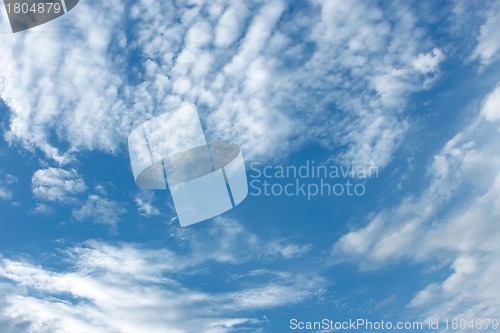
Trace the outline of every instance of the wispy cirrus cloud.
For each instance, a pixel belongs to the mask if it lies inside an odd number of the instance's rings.
[[[472,123],[454,136],[434,157],[428,176],[429,185],[418,195],[407,197],[394,207],[377,213],[367,225],[345,234],[333,246],[332,257],[336,261],[352,261],[358,263],[361,269],[373,269],[406,259],[415,262],[439,262],[438,266],[450,268],[452,272],[446,279],[432,283],[416,295],[410,305],[418,310],[425,319],[449,317],[468,318],[493,315],[500,310],[500,304],[494,295],[500,286],[495,280],[500,271],[497,258],[500,250],[497,240],[500,235],[498,223],[500,219],[500,151],[497,143],[500,139],[498,124],[500,105],[500,88],[495,88],[483,101],[480,112]]]
[[[213,237],[196,238],[191,233],[187,252],[182,254],[167,248],[156,248],[130,243],[110,243],[90,241],[78,246],[63,249],[56,259],[69,265],[64,271],[55,270],[24,260],[0,258],[0,274],[2,295],[0,299],[0,320],[6,329],[16,333],[21,331],[42,332],[85,332],[96,330],[103,332],[134,332],[146,330],[153,332],[249,332],[259,332],[268,325],[268,320],[258,316],[256,312],[313,301],[320,296],[326,281],[318,275],[297,272],[261,269],[261,259],[257,253],[242,258],[234,252],[244,235],[239,235],[238,229],[247,234],[241,225],[231,220],[221,220],[210,228]],[[232,267],[246,261],[249,271],[236,279],[206,270],[215,260],[225,267]],[[200,275],[204,280],[213,276],[220,284],[219,290],[206,290],[198,284],[194,285],[186,278]],[[213,249],[216,254],[205,250]]]
[[[312,249],[312,244],[298,244],[288,239],[265,239],[252,232],[241,223],[233,219],[218,217],[205,226],[201,229],[196,229],[182,228],[170,226],[169,229],[170,234],[174,237],[184,246],[188,247],[191,251],[192,262],[198,262],[212,260],[213,262],[238,264],[250,261],[254,258],[260,258],[263,260],[292,259],[300,257]],[[207,237],[213,241],[207,241]]]
[[[450,21],[449,29],[457,36],[465,40],[467,44],[473,47],[460,57],[467,62],[474,61],[479,72],[481,72],[498,60],[498,51],[500,47],[498,40],[495,36],[495,32],[497,27],[500,13],[500,7],[497,1],[472,2],[461,0],[456,0],[452,2],[452,8],[451,15],[446,18]]]
[[[480,26],[479,33],[477,37],[477,44],[471,56],[473,60],[478,60],[483,71],[490,64],[499,59],[500,42],[496,34],[500,20],[500,5],[497,1],[493,1],[486,12],[486,21]]]

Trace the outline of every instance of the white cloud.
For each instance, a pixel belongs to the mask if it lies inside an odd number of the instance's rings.
[[[312,247],[310,244],[304,245],[299,245],[291,243],[285,240],[280,240],[282,241],[277,241],[271,244],[270,245],[267,255],[273,256],[277,255],[281,256],[286,259],[289,259],[303,256],[310,251]]]
[[[53,212],[53,208],[45,204],[39,203],[38,202],[34,208],[34,211],[35,213],[45,215],[50,214]]]
[[[443,61],[444,57],[443,53],[440,49],[436,48],[430,52],[426,54],[422,54],[418,55],[414,62],[414,67],[419,71],[423,73],[431,73],[436,72],[439,68],[439,64]]]
[[[150,191],[142,191],[135,196],[135,200],[139,213],[144,216],[155,216],[160,215],[160,213],[159,209],[154,206],[154,192]]]
[[[65,170],[65,169],[49,167],[45,169],[40,169],[35,172],[32,177],[32,190],[34,197],[41,200],[50,201],[69,202],[74,200],[76,195],[80,194],[86,190],[86,186],[82,178],[80,177],[75,169]]]
[[[410,8],[402,4],[388,8],[381,8],[372,3],[357,1],[347,3],[332,1],[314,1],[320,11],[321,19],[312,26],[309,40],[314,43],[316,48],[304,65],[300,76],[296,78],[303,91],[293,91],[287,96],[295,96],[294,101],[309,118],[304,120],[312,140],[318,140],[327,147],[345,147],[340,154],[340,160],[345,163],[385,166],[390,161],[409,125],[409,121],[404,114],[408,97],[412,92],[428,88],[430,84],[429,75],[433,78],[438,70],[438,64],[441,60],[440,51],[429,51],[428,46],[415,37],[421,33],[416,15]],[[429,64],[427,73],[422,72],[423,60],[431,57]],[[419,66],[415,67],[415,60]]]
[[[196,265],[202,262],[209,261],[228,264],[239,264],[247,262],[257,258],[262,262],[266,262],[283,259],[290,260],[301,257],[313,247],[309,244],[298,244],[286,239],[277,240],[271,239],[265,239],[250,231],[242,224],[236,220],[220,217],[218,217],[213,220],[203,225],[196,229],[178,227],[173,224],[169,226],[170,235],[176,239],[182,247],[190,250],[190,258],[185,260],[185,265]]]
[[[12,197],[12,192],[7,189],[0,187],[0,200],[10,200]]]
[[[279,0],[275,0],[270,2],[260,9],[259,13],[254,18],[244,37],[236,55],[232,58],[230,63],[224,67],[224,71],[229,74],[236,75],[243,73],[251,62],[255,60],[262,51],[272,34],[275,27],[285,8],[283,2]]]
[[[0,287],[0,320],[6,329],[13,329],[17,324],[23,327],[18,331],[41,332],[137,332],[146,330],[150,332],[210,332],[214,333],[248,331],[259,332],[268,322],[255,317],[255,310],[268,309],[313,301],[324,292],[325,280],[315,275],[293,272],[255,270],[238,277],[236,285],[231,277],[216,291],[206,291],[197,283],[195,288],[190,285],[190,277],[214,278],[220,283],[223,278],[217,273],[210,275],[206,269],[214,257],[210,251],[200,252],[198,247],[193,247],[184,256],[166,248],[156,249],[127,243],[113,244],[91,241],[81,246],[65,249],[55,260],[71,264],[63,271],[57,271],[27,262],[4,258],[0,258],[0,276],[4,282]],[[200,245],[200,243],[216,243],[222,248],[228,245],[222,241],[229,241],[231,249],[239,239],[229,238],[213,240],[207,236],[194,242],[206,250],[212,244]],[[259,255],[248,258],[251,266],[261,267],[262,263]],[[235,224],[228,221],[221,221],[229,224],[226,234],[234,234]],[[218,232],[223,226],[216,226],[213,232]],[[232,266],[232,261],[223,261]]]
[[[234,301],[236,306],[246,309],[266,309],[291,304],[300,303],[311,297],[310,294],[304,291],[313,290],[318,287],[318,280],[294,279],[291,275],[290,277],[292,284],[272,285],[256,288],[249,289],[233,293],[229,297]],[[297,289],[297,283],[301,280],[301,288]]]
[[[93,267],[86,267],[85,271],[58,273],[25,263],[3,260],[1,266],[1,275],[15,283],[19,287],[15,292],[2,296],[6,305],[2,312],[3,319],[11,323],[29,323],[29,332],[86,332],[98,330],[102,332],[136,332],[146,330],[150,332],[192,332],[192,330],[207,332],[227,332],[233,327],[216,327],[219,322],[239,318],[231,316],[224,317],[216,307],[220,306],[217,296],[189,289],[177,283],[173,283],[168,280],[154,284],[129,276],[116,275],[112,272],[113,267],[108,268],[112,271],[95,272]],[[36,294],[22,292],[26,288],[36,290]],[[241,318],[244,324],[251,320],[247,318]]]
[[[336,262],[351,261],[358,262],[361,269],[373,269],[405,259],[415,262],[435,263],[442,268],[449,268],[453,271],[445,280],[432,283],[415,296],[411,304],[425,319],[438,318],[475,318],[493,316],[500,312],[500,303],[496,296],[500,288],[497,277],[500,272],[500,266],[497,259],[500,251],[497,239],[500,235],[500,153],[499,145],[500,132],[488,122],[488,112],[498,88],[485,98],[481,112],[471,124],[451,139],[435,157],[428,174],[429,184],[419,195],[405,198],[393,208],[384,210],[374,216],[366,226],[354,230],[341,237],[332,248],[332,260]]]
[[[18,182],[18,178],[10,174],[7,174],[5,178],[5,182],[8,184],[14,184]]]
[[[17,183],[18,179],[15,176],[8,174],[4,177],[4,181],[0,180],[0,200],[8,200],[12,199],[13,195],[13,191],[11,189],[9,185],[13,185],[13,184]]]
[[[117,225],[120,220],[121,216],[125,214],[128,211],[120,205],[120,203],[104,198],[96,194],[91,194],[82,207],[73,209],[72,216],[76,221],[82,221],[89,220],[93,223],[98,224],[103,224],[109,226],[111,232],[115,233],[117,230]]]
[[[232,1],[230,5],[224,12],[220,18],[217,24],[215,32],[215,37],[214,44],[219,47],[226,47],[230,46],[239,38],[246,20],[248,14],[248,10],[245,3],[242,1]]]
[[[477,44],[472,54],[472,58],[479,60],[482,68],[484,68],[493,62],[499,59],[500,44],[500,40],[498,37],[498,30],[500,18],[500,4],[496,1],[492,1],[491,5],[486,14],[486,21],[481,25],[477,39]]]
[[[500,87],[497,87],[493,92],[489,94],[485,100],[482,110],[482,114],[487,120],[492,122],[496,121],[500,119]]]
[[[29,148],[38,147],[49,157],[61,163],[72,161],[71,150],[83,148],[112,149],[116,148],[116,140],[123,136],[121,124],[128,122],[126,114],[122,117],[117,114],[126,108],[117,98],[118,90],[122,83],[117,70],[121,61],[118,55],[111,57],[107,49],[112,39],[119,40],[123,34],[113,28],[119,26],[123,11],[123,5],[119,0],[100,4],[99,8],[82,2],[69,15],[28,32],[20,34],[3,34],[1,44],[4,51],[0,56],[0,95],[11,110],[10,126],[5,135],[6,141],[20,143]],[[49,139],[52,136],[70,144],[69,151],[61,151],[56,146],[59,142]],[[48,32],[38,34],[40,30]],[[8,26],[5,21],[1,24]]]
[[[51,34],[30,33],[4,37],[0,59],[0,94],[11,110],[10,126],[5,136],[10,143],[19,143],[28,148],[38,148],[60,163],[71,161],[76,150],[118,151],[132,127],[146,119],[189,102],[198,104],[209,140],[227,140],[239,143],[247,159],[279,157],[304,144],[314,142],[333,150],[343,146],[340,158],[345,162],[373,163],[382,167],[388,163],[409,125],[403,112],[408,94],[428,87],[429,79],[438,71],[439,53],[429,42],[423,43],[419,37],[418,21],[411,8],[394,6],[387,11],[374,5],[355,1],[347,5],[330,1],[314,1],[294,17],[286,16],[287,4],[278,0],[261,4],[241,4],[224,1],[214,2],[196,2],[187,7],[179,7],[169,2],[155,4],[146,0],[135,3],[127,11],[119,1],[82,3],[68,16],[44,26],[51,29]],[[129,19],[131,35],[124,36],[124,19]],[[132,64],[127,63],[129,56],[142,59]],[[70,147],[66,151],[57,148],[61,142]]]

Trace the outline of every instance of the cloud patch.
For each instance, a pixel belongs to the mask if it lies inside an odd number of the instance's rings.
[[[90,241],[78,246],[62,249],[55,260],[71,264],[63,271],[55,270],[24,260],[0,258],[0,291],[0,321],[5,329],[14,332],[87,332],[91,331],[108,332],[137,332],[145,330],[152,332],[209,332],[213,333],[234,332],[261,332],[268,324],[268,320],[258,316],[257,311],[273,309],[313,301],[324,291],[325,280],[314,274],[259,269],[250,271],[237,279],[217,273],[211,274],[207,267],[217,258],[229,268],[241,262],[222,258],[221,251],[231,251],[239,240],[234,238],[235,224],[228,226],[224,238],[216,242],[221,248],[215,256],[194,246],[185,255],[165,248],[155,248],[129,243],[109,243]],[[204,279],[214,278],[221,284],[217,291],[204,289],[198,284],[191,286],[188,277],[199,276]],[[252,255],[248,265],[258,267],[262,265],[258,256]],[[192,241],[205,249],[213,245],[199,245],[211,241],[211,237],[206,237],[202,240]],[[214,232],[219,232],[223,225],[213,228]]]
[[[486,14],[486,21],[481,25],[477,39],[477,44],[472,54],[472,59],[478,60],[482,69],[499,59],[500,41],[497,35],[500,19],[500,5],[497,1],[493,1]]]
[[[139,213],[140,214],[144,216],[155,216],[160,215],[160,212],[158,208],[154,206],[154,192],[150,191],[142,191],[136,195],[134,199]]]
[[[96,224],[107,225],[112,233],[116,233],[118,224],[121,218],[127,211],[120,203],[103,197],[97,194],[88,195],[87,201],[81,207],[72,209],[72,218],[76,221],[89,221]]]
[[[69,17],[49,23],[51,34],[31,33],[15,37],[7,36],[1,41],[4,51],[0,56],[0,95],[11,110],[9,129],[4,135],[8,142],[20,144],[27,149],[37,148],[59,163],[69,163],[77,151],[98,150],[114,152],[122,149],[127,135],[136,124],[186,103],[197,103],[209,140],[225,140],[239,143],[247,159],[280,157],[311,142],[340,152],[339,159],[346,163],[387,165],[409,125],[409,120],[404,114],[407,99],[413,92],[428,88],[439,69],[442,51],[421,40],[417,17],[413,9],[401,4],[384,8],[356,0],[348,5],[328,1],[311,1],[298,11],[282,1],[276,0],[264,4],[222,1],[218,2],[194,2],[185,8],[168,1],[153,5],[149,0],[129,4],[115,1],[82,3]],[[124,30],[125,21],[132,28]],[[63,151],[60,142],[69,148]]]
[[[497,144],[500,140],[500,133],[491,121],[496,119],[497,99],[498,87],[484,99],[480,113],[469,125],[450,139],[433,160],[428,172],[429,184],[420,194],[404,198],[398,205],[375,214],[366,226],[351,231],[341,237],[332,247],[332,260],[337,262],[356,261],[361,269],[376,269],[403,260],[421,263],[432,263],[452,271],[446,279],[432,283],[418,293],[410,304],[420,313],[423,319],[442,318],[474,318],[494,316],[500,312],[500,303],[495,296],[500,286],[496,277],[500,272],[498,257],[500,250],[498,239],[500,231],[500,150]]]
[[[84,192],[87,188],[84,181],[75,169],[65,170],[67,169],[48,167],[50,168],[41,169],[37,170],[33,175],[31,180],[33,196],[39,200],[57,202],[70,202],[74,201],[76,196]]]

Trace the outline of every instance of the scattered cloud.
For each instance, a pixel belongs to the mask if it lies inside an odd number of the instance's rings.
[[[313,248],[310,244],[304,245],[299,245],[291,243],[285,240],[284,240],[274,242],[269,246],[268,255],[273,256],[277,255],[281,256],[286,259],[289,259],[303,256]]]
[[[77,221],[83,221],[88,220],[93,223],[107,225],[112,233],[116,233],[118,223],[122,215],[123,215],[128,211],[119,203],[102,197],[96,194],[91,194],[81,208],[73,208],[72,215],[73,219]]]
[[[402,4],[383,9],[374,4],[358,1],[347,3],[327,1],[313,1],[319,11],[319,19],[311,23],[308,41],[316,46],[294,79],[299,83],[300,90],[292,88],[287,96],[295,96],[294,101],[299,107],[300,112],[309,115],[304,121],[311,137],[308,141],[318,141],[328,148],[343,147],[338,156],[341,162],[383,167],[390,162],[409,126],[410,119],[404,113],[410,93],[429,88],[429,78],[434,78],[438,69],[438,64],[443,60],[442,50],[431,48],[418,37],[422,32],[418,26],[416,14],[412,9]],[[426,71],[422,70],[426,60]]]
[[[12,191],[9,187],[14,184],[17,183],[18,179],[15,176],[8,174],[4,177],[4,181],[0,180],[0,200],[8,200],[12,199],[13,195]]]
[[[74,201],[76,195],[80,194],[86,190],[86,186],[83,180],[75,169],[65,170],[67,169],[48,167],[50,168],[40,169],[35,172],[32,177],[32,192],[35,198],[46,201],[69,202]]]
[[[500,285],[496,282],[500,269],[497,258],[500,252],[498,243],[500,214],[500,150],[498,146],[500,135],[497,125],[490,122],[497,120],[495,111],[499,105],[497,88],[483,100],[481,112],[472,123],[452,138],[435,157],[428,173],[429,185],[418,195],[405,198],[395,207],[376,214],[366,226],[352,231],[341,237],[333,247],[332,257],[335,262],[351,261],[358,262],[361,269],[372,269],[402,260],[417,262],[438,262],[439,267],[448,267],[453,271],[445,280],[433,283],[417,294],[411,304],[426,318],[472,318],[480,316],[493,316],[500,311],[500,304],[495,295]]]
[[[10,174],[7,174],[5,178],[5,182],[10,185],[11,184],[16,184],[18,182],[18,178]]]
[[[62,164],[75,160],[71,153],[76,149],[113,149],[121,122],[128,122],[127,116],[117,117],[118,113],[127,108],[116,97],[122,81],[117,70],[121,62],[119,55],[110,57],[108,48],[112,39],[122,44],[124,40],[122,29],[111,31],[110,27],[119,27],[123,15],[123,5],[119,0],[99,4],[98,8],[88,3],[79,4],[78,9],[62,19],[54,21],[21,34],[3,34],[1,41],[3,51],[0,57],[0,96],[11,111],[9,130],[5,132],[5,139],[11,143],[17,143],[29,149],[38,148],[50,158]],[[57,147],[62,142],[68,142],[70,147],[66,152]],[[1,16],[2,26],[7,26],[6,17]]]
[[[485,100],[481,111],[484,118],[491,122],[494,122],[500,120],[500,87],[497,87],[493,92],[489,94]]]
[[[41,203],[37,203],[33,210],[36,214],[47,215],[53,213],[53,209],[51,206]]]
[[[233,219],[217,217],[199,229],[195,229],[172,227],[171,231],[173,236],[191,250],[192,262],[198,262],[209,259],[215,262],[236,264],[246,262],[254,258],[259,258],[263,260],[274,260],[279,258],[292,259],[300,257],[311,249],[311,244],[296,244],[288,240],[278,240],[262,239],[239,222]],[[207,238],[213,241],[206,241]]]
[[[486,21],[481,25],[477,39],[477,44],[472,54],[472,59],[479,61],[482,69],[499,59],[500,41],[497,35],[500,19],[500,5],[497,1],[493,1],[486,14]]]
[[[0,59],[0,95],[11,110],[9,128],[5,135],[8,142],[42,150],[49,157],[62,164],[73,161],[75,152],[88,150],[119,151],[132,127],[142,121],[186,103],[197,103],[210,140],[226,140],[239,143],[247,159],[283,156],[310,142],[335,150],[341,149],[340,159],[345,163],[388,165],[411,121],[403,113],[409,94],[427,88],[438,73],[443,51],[422,40],[423,31],[412,8],[403,4],[393,5],[386,9],[360,1],[345,4],[328,1],[303,2],[300,12],[280,0],[261,4],[238,1],[194,2],[188,7],[179,7],[168,1],[153,5],[145,0],[128,5],[118,1],[102,3],[84,2],[67,18],[49,23],[51,34],[29,33],[3,38]],[[128,58],[141,59],[129,65]],[[123,29],[125,20],[132,28]],[[61,143],[69,149],[61,150]]]
[[[12,197],[12,192],[2,187],[0,187],[0,200],[10,200]]]
[[[208,139],[239,142],[246,158],[278,158],[311,143],[334,151],[341,163],[388,166],[414,119],[405,112],[411,94],[430,88],[440,76],[442,62],[449,57],[449,46],[440,46],[422,25],[415,6],[401,2],[395,4],[314,0],[295,6],[281,0],[263,2],[227,1],[190,1],[186,7],[172,1],[156,2],[145,0],[130,2],[89,0],[81,3],[71,14],[23,34],[4,34],[0,40],[0,97],[10,110],[4,137],[9,144],[40,151],[60,165],[37,170],[32,177],[32,194],[39,201],[33,211],[43,215],[51,212],[50,202],[73,203],[88,189],[80,174],[67,166],[82,152],[99,150],[112,153],[121,151],[131,129],[145,120],[186,103],[197,103]],[[258,331],[263,324],[254,311],[304,302],[313,299],[324,283],[322,278],[300,272],[251,271],[246,286],[228,286],[217,292],[191,286],[183,277],[207,274],[207,265],[265,264],[278,259],[294,260],[312,251],[311,244],[296,244],[287,239],[264,240],[235,220],[220,218],[189,230],[170,225],[167,230],[182,251],[148,248],[135,244],[90,242],[66,250],[60,260],[73,265],[62,271],[10,258],[0,258],[0,327],[7,332],[138,332],[213,332]],[[497,315],[500,310],[498,296],[500,217],[500,160],[498,122],[500,118],[500,87],[484,99],[480,113],[473,123],[450,140],[434,157],[427,174],[428,186],[420,193],[409,195],[391,208],[374,213],[366,226],[352,230],[333,244],[333,262],[355,261],[363,269],[373,269],[405,259],[415,262],[437,261],[452,272],[446,279],[432,283],[418,293],[410,304],[425,317],[481,317]],[[500,44],[496,32],[500,15],[499,1],[488,1],[484,11],[470,13],[471,1],[455,1],[454,14],[472,18],[473,49],[470,56],[483,69],[498,60]],[[105,188],[99,184],[83,203],[72,209],[72,219],[106,225],[114,233],[127,210],[107,195]],[[151,192],[142,192],[134,198],[140,215],[160,215]],[[11,200],[15,176],[0,183],[0,200]],[[0,16],[0,24],[7,26],[5,14]],[[377,306],[395,301],[391,296]]]
[[[137,206],[139,213],[140,214],[144,216],[155,216],[160,215],[160,213],[159,209],[154,206],[154,192],[152,191],[140,191],[135,197],[135,202]]]
[[[426,54],[422,54],[418,55],[414,62],[414,67],[419,71],[423,73],[434,73],[439,69],[439,65],[442,61],[444,57],[443,53],[440,49],[436,48],[430,52]]]

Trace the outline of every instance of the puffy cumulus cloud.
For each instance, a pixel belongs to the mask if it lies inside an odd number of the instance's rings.
[[[32,192],[35,198],[46,201],[70,202],[75,200],[75,197],[86,190],[86,186],[84,181],[75,169],[66,170],[61,168],[48,167],[50,168],[40,169],[35,172],[32,177]]]
[[[73,209],[72,214],[73,219],[77,221],[84,221],[88,220],[93,223],[107,225],[112,233],[117,233],[117,225],[121,218],[127,211],[121,204],[115,201],[109,200],[97,194],[91,194],[86,201],[81,207]]]
[[[332,150],[342,146],[341,160],[386,166],[409,125],[403,111],[409,93],[427,88],[438,71],[443,52],[433,46],[419,27],[418,13],[405,4],[391,5],[385,8],[363,2],[313,1],[301,4],[300,11],[279,0],[249,3],[242,1],[194,1],[183,7],[170,1],[158,3],[143,0],[132,3],[113,1],[104,3],[95,1],[82,3],[69,14],[30,32],[2,36],[0,62],[0,95],[11,110],[9,129],[5,135],[9,142],[38,148],[62,164],[70,161],[74,151],[99,149],[113,152],[123,146],[132,127],[148,118],[188,102],[198,105],[209,139],[229,140],[240,144],[246,157],[272,158],[286,154],[306,143],[321,144]],[[61,141],[70,148],[61,151]],[[51,33],[36,33],[48,28]]]
[[[442,50],[438,48],[433,48],[430,52],[421,54],[417,56],[413,63],[415,69],[423,74],[424,79],[422,84],[424,88],[430,88],[435,81],[440,77],[440,70],[439,65],[445,60],[445,56]]]
[[[419,71],[423,73],[430,73],[428,72],[434,73],[439,69],[439,65],[442,61],[444,57],[443,53],[440,49],[436,48],[430,52],[426,54],[420,54],[414,61],[414,67]]]
[[[256,311],[314,301],[325,288],[325,281],[319,276],[290,271],[281,271],[262,269],[262,260],[257,254],[244,259],[248,265],[248,273],[235,278],[231,276],[221,276],[219,272],[211,274],[208,265],[212,267],[215,256],[228,268],[243,261],[226,260],[220,255],[224,251],[231,252],[243,238],[234,237],[237,228],[243,228],[237,222],[225,220],[212,227],[212,236],[224,238],[203,237],[192,242],[193,247],[180,251],[127,243],[107,243],[91,241],[79,246],[62,249],[54,264],[59,265],[59,261],[70,265],[63,271],[55,270],[24,260],[0,258],[0,291],[0,322],[6,332],[91,332],[138,332],[146,330],[150,332],[259,332],[267,325],[267,321],[256,317]],[[205,290],[197,281],[198,276],[207,281],[214,278],[221,288]],[[209,251],[214,246],[220,247],[216,255]]]
[[[496,104],[497,88],[484,99],[481,112],[471,124],[451,139],[435,157],[428,173],[429,185],[418,195],[405,198],[399,205],[376,214],[366,226],[350,232],[340,238],[333,247],[332,258],[335,262],[350,261],[358,262],[361,269],[372,269],[404,259],[425,263],[438,261],[440,268],[450,268],[452,272],[444,281],[436,281],[417,294],[410,305],[416,308],[424,318],[474,318],[494,316],[500,312],[500,303],[496,296],[500,286],[497,277],[500,272],[500,265],[498,261],[500,229],[500,150],[498,146],[500,134],[496,125],[490,123],[491,118],[490,107]]]

